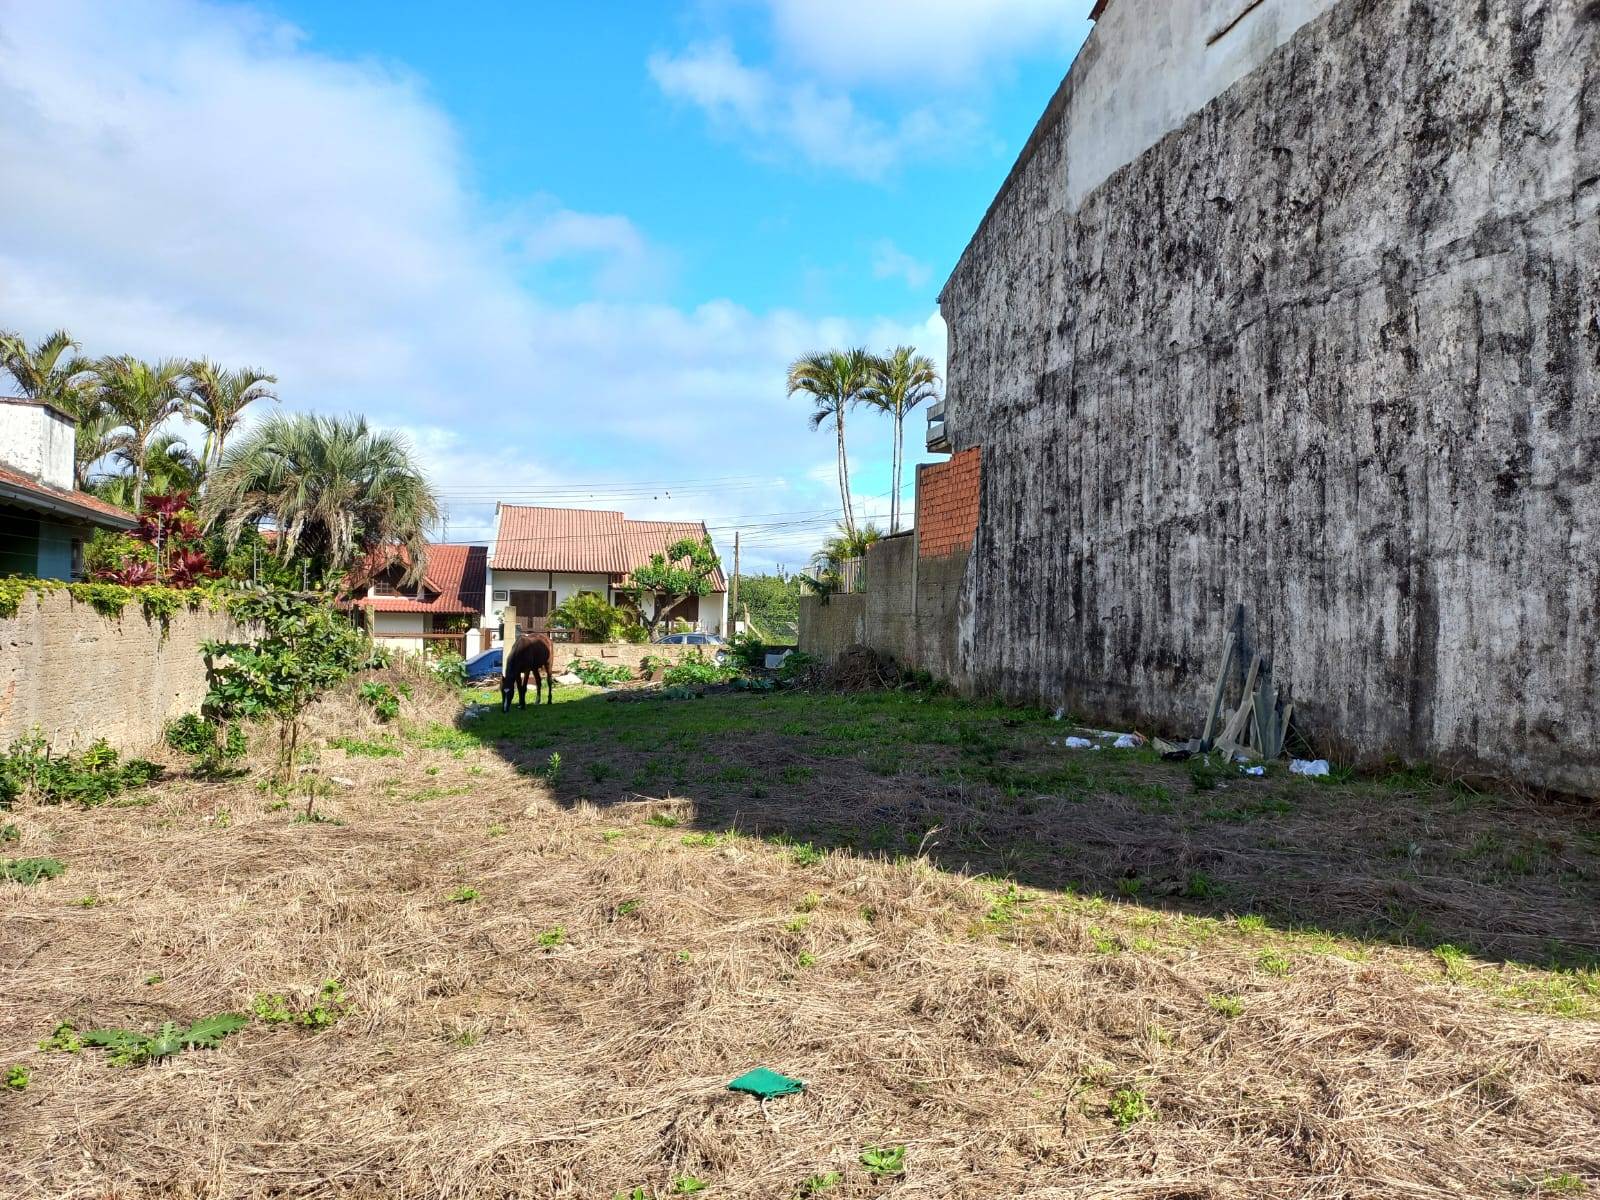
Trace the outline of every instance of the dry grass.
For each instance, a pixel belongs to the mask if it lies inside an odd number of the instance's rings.
[[[540,712],[489,719],[506,744],[408,737],[391,758],[322,752],[325,823],[299,824],[253,781],[172,780],[138,797],[147,807],[17,810],[18,854],[54,854],[70,866],[59,880],[0,887],[0,1065],[31,1068],[27,1090],[0,1091],[0,1195],[21,1197],[270,1196],[423,1197],[664,1197],[686,1176],[707,1182],[706,1197],[795,1198],[812,1176],[840,1175],[820,1196],[1099,1198],[1497,1196],[1600,1187],[1600,1011],[1571,979],[1525,966],[1206,915],[1197,907],[1106,898],[958,873],[954,843],[1061,835],[1112,843],[1088,870],[1114,879],[1140,812],[1162,841],[1219,864],[1259,851],[1251,888],[1283,867],[1233,819],[1181,834],[1124,789],[1020,817],[978,786],[946,776],[874,773],[851,758],[765,742],[741,764],[739,731],[700,733],[712,779],[748,767],[757,785],[691,785],[679,799],[637,795],[638,725],[696,722],[774,701],[734,697],[679,706],[609,705],[580,725]],[[59,1022],[146,1027],[249,1006],[260,992],[308,1003],[325,978],[343,982],[352,1011],[326,1031],[257,1022],[221,1045],[142,1068],[112,1069],[99,1051],[44,1055],[35,1046]],[[851,811],[894,829],[937,826],[921,858],[836,850],[819,857],[733,830],[835,830]],[[1450,896],[1492,935],[1496,897],[1519,914],[1523,880],[1409,877],[1421,903]],[[804,1096],[762,1104],[724,1090],[729,1078],[763,1064],[808,1081]],[[863,1148],[906,1146],[905,1176],[876,1179],[858,1162]],[[322,712],[323,731],[370,741],[387,733],[334,704]],[[1592,934],[1593,904],[1563,916],[1569,941]],[[556,786],[515,766],[563,755]],[[1306,863],[1294,857],[1284,903],[1294,903]],[[1594,900],[1587,876],[1558,894]],[[1348,904],[1373,902],[1352,879]]]

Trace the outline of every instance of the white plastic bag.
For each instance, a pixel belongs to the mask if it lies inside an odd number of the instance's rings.
[[[1306,776],[1328,776],[1331,769],[1327,760],[1304,760],[1294,759],[1290,765],[1290,773]]]

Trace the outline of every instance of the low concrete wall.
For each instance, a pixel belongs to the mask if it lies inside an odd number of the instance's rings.
[[[969,555],[964,551],[936,557],[920,558],[914,536],[888,538],[870,548],[866,558],[866,592],[801,599],[799,649],[831,663],[852,645],[863,644],[907,667],[925,669],[938,678],[957,682],[959,611],[962,581]]]
[[[37,727],[57,750],[78,749],[101,737],[121,751],[141,751],[157,741],[167,720],[197,709],[207,690],[201,644],[207,641],[237,638],[241,628],[227,615],[206,610],[177,612],[166,624],[146,619],[136,603],[130,603],[120,617],[107,617],[63,592],[24,595],[16,617],[0,619],[0,749]]]

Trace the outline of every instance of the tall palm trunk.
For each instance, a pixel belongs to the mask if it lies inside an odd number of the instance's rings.
[[[893,414],[892,488],[891,505],[891,534],[899,533],[903,458],[903,410],[897,406]]]
[[[845,409],[842,401],[836,413],[838,467],[844,522],[849,533],[853,538],[856,530],[850,493],[845,433]]]

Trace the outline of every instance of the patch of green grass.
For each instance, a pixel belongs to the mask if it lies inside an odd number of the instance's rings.
[[[538,935],[536,942],[539,947],[546,949],[552,949],[565,943],[567,936],[564,926],[558,925]]]
[[[817,959],[814,953],[807,951],[801,951],[796,958],[796,964],[802,968],[809,968],[815,965]]]
[[[1239,997],[1225,994],[1212,994],[1206,999],[1212,1010],[1225,1017],[1230,1019],[1240,1017],[1244,1010],[1244,1003]]]
[[[1258,957],[1257,966],[1263,973],[1278,977],[1288,977],[1292,972],[1292,961],[1283,954],[1269,950],[1264,952]]]
[[[808,913],[815,911],[821,905],[821,897],[816,893],[808,893],[795,905],[795,912]]]
[[[475,749],[482,743],[475,734],[435,722],[411,732],[411,740],[421,748],[462,752]]]
[[[624,918],[633,915],[641,909],[643,903],[642,900],[634,899],[620,903],[615,910],[615,915],[619,918]]]
[[[810,1175],[799,1187],[797,1194],[802,1200],[823,1194],[838,1186],[843,1180],[842,1174],[838,1172],[827,1172]]]
[[[26,1090],[31,1080],[31,1072],[25,1067],[18,1065],[13,1065],[7,1072],[5,1078],[5,1085],[8,1089],[17,1091]]]
[[[110,901],[97,895],[91,894],[80,898],[76,903],[79,907],[88,908],[95,908]]]
[[[20,841],[21,834],[19,828],[15,824],[9,823],[0,827],[0,843],[11,843]]]
[[[645,824],[664,829],[670,829],[678,827],[681,823],[678,817],[669,813],[654,813],[646,819]]]
[[[689,847],[698,847],[709,848],[717,846],[722,839],[720,834],[710,831],[687,835],[681,839],[682,844]]]
[[[476,901],[482,896],[477,888],[469,886],[462,886],[453,891],[448,899],[455,903],[467,903]]]
[[[697,1193],[707,1189],[709,1184],[695,1176],[679,1176],[674,1179],[671,1188],[671,1193],[675,1195],[681,1195]]]
[[[436,800],[470,794],[471,788],[463,784],[451,787],[439,786],[426,787],[407,794],[402,798],[406,803],[424,803]]]
[[[487,831],[488,836],[493,837],[500,837],[506,835],[509,831],[508,826],[500,823],[496,823],[488,826]]]
[[[404,752],[399,744],[394,738],[387,736],[367,741],[346,736],[329,740],[329,747],[342,750],[350,757],[380,758],[399,757]]]
[[[1587,1184],[1579,1175],[1566,1172],[1537,1179],[1526,1179],[1513,1182],[1512,1187],[1514,1191],[1524,1194],[1538,1196],[1568,1196],[1585,1194],[1588,1190]]]
[[[1268,929],[1268,923],[1265,917],[1254,914],[1248,914],[1237,917],[1235,921],[1236,928],[1240,933],[1254,934],[1265,933]]]

